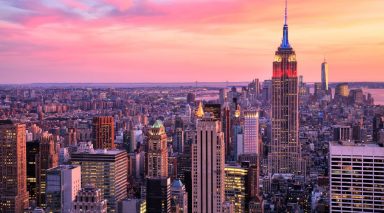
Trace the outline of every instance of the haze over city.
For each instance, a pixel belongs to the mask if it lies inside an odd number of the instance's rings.
[[[283,0],[266,1],[254,0],[133,0],[129,1],[109,0],[84,1],[68,0],[59,0],[25,1],[0,1],[0,31],[2,35],[0,42],[0,83],[68,82],[156,82],[231,81],[247,81],[252,78],[269,79],[271,75],[271,65],[276,47],[281,43],[283,16]],[[359,1],[355,0],[322,1],[308,0],[291,0],[289,6],[290,40],[296,51],[299,60],[298,73],[310,82],[320,81],[320,65],[325,57],[330,65],[330,82],[345,81],[384,81],[383,75],[378,75],[384,68],[380,58],[384,53],[384,0]]]

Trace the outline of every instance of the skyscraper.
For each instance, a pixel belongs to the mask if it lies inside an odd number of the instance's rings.
[[[329,69],[328,64],[324,58],[324,62],[321,65],[321,76],[322,90],[324,91],[328,91],[328,75]]]
[[[29,196],[27,190],[27,177],[26,172],[27,168],[26,161],[26,132],[25,125],[21,124],[16,124],[9,120],[0,121],[0,212],[12,212],[19,213],[23,212],[23,209],[28,207],[29,202],[28,201]]]
[[[126,198],[127,194],[127,183],[128,159],[126,151],[118,150],[94,150],[91,146],[88,150],[81,150],[71,155],[71,162],[75,165],[81,165],[81,180],[83,187],[87,184],[91,184],[100,189],[105,199],[107,199],[108,212],[117,212],[118,208],[118,202]]]
[[[196,141],[192,146],[192,212],[195,213],[202,212],[209,213],[222,212],[222,206],[224,202],[224,191],[225,187],[224,182],[224,164],[225,158],[224,135],[221,131],[221,122],[210,113],[206,113],[203,118],[197,120],[197,134]]]
[[[111,149],[115,148],[114,139],[114,121],[113,117],[109,116],[101,116],[93,118],[93,126],[92,131],[94,143],[94,148],[97,149]]]
[[[167,137],[163,123],[159,120],[157,120],[152,127],[148,132],[148,140],[146,158],[147,178],[146,182],[147,190],[146,202],[147,212],[170,213],[171,207],[171,196],[170,192],[171,182],[170,178],[168,176],[168,158],[167,141]]]
[[[283,29],[283,37],[282,42],[275,54],[275,58],[273,64],[272,89],[271,114],[272,128],[272,136],[270,146],[270,152],[268,157],[269,167],[269,171],[272,173],[299,173],[300,145],[298,139],[298,88],[297,65],[296,56],[295,52],[289,43],[288,36],[287,13],[287,6],[286,4],[285,13],[285,23]]]
[[[249,110],[244,112],[244,133],[243,148],[242,153],[245,154],[258,154],[259,152],[260,147],[258,130],[259,128],[258,122],[259,116],[258,112],[254,110]]]
[[[46,171],[51,168],[58,167],[59,155],[55,142],[53,140],[52,135],[48,134],[47,134],[42,137],[39,148],[39,154],[37,155],[36,164],[36,171],[37,175],[36,176],[38,197],[37,204],[42,207],[45,207],[46,201],[45,203],[46,197],[45,199],[46,183]]]
[[[157,120],[149,131],[148,134],[148,149],[146,154],[147,158],[146,160],[147,166],[147,177],[168,177],[168,163],[167,140],[167,136],[165,130],[165,128],[160,120]]]

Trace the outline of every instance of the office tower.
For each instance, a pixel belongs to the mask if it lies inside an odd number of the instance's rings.
[[[197,120],[197,133],[196,142],[192,146],[192,212],[196,213],[199,212],[212,213],[217,212],[221,212],[224,201],[224,164],[225,158],[224,136],[221,130],[221,124],[219,120],[208,113],[206,113],[204,118]]]
[[[81,165],[81,177],[83,188],[87,184],[91,184],[101,190],[102,194],[107,201],[108,212],[117,212],[118,202],[119,202],[127,197],[127,181],[128,159],[126,151],[118,150],[94,150],[90,145],[85,149],[79,149],[78,152],[72,153],[71,158],[72,165]]]
[[[321,78],[322,90],[324,91],[328,91],[329,87],[328,86],[329,81],[328,80],[329,69],[328,64],[324,58],[324,62],[321,65]]]
[[[286,5],[285,14],[285,23],[283,29],[283,37],[282,42],[275,54],[275,58],[273,64],[272,89],[271,114],[272,132],[272,137],[270,145],[270,152],[268,157],[269,169],[270,173],[299,173],[300,146],[298,139],[298,127],[299,123],[298,116],[298,88],[297,65],[295,52],[289,43],[288,36],[287,13],[287,7]]]
[[[244,132],[243,149],[242,153],[245,154],[258,154],[259,152],[260,147],[259,138],[259,124],[258,126],[259,120],[259,115],[257,111],[253,110],[249,110],[244,112]]]
[[[43,136],[41,140],[39,149],[39,153],[36,160],[36,171],[37,175],[36,179],[37,183],[37,187],[38,197],[37,202],[38,206],[45,207],[46,201],[45,193],[46,189],[46,171],[51,168],[57,167],[58,165],[58,153],[56,145],[54,141],[53,140],[53,136],[49,134],[47,134]]]
[[[265,80],[262,85],[262,96],[263,100],[268,101],[266,102],[270,102],[270,101],[272,97],[272,81],[270,80]]]
[[[248,169],[237,166],[226,165],[225,168],[225,196],[226,200],[234,205],[234,212],[239,213],[246,212],[246,211],[248,205],[249,199],[247,188],[248,180]]]
[[[348,97],[349,95],[349,87],[348,83],[341,83],[337,85],[336,84],[335,93],[335,98],[338,97]]]
[[[260,84],[259,79],[255,78],[257,79],[251,80],[253,81],[249,84],[248,85],[248,89],[250,94],[256,97],[260,94]]]
[[[315,82],[314,85],[314,94],[315,96],[319,96],[323,94],[324,94],[323,91],[322,87],[323,87],[322,83],[320,82]]]
[[[137,146],[136,135],[136,130],[131,130],[129,132],[130,136],[129,137],[130,139],[129,143],[128,152],[131,153],[135,151]]]
[[[160,120],[157,120],[152,127],[148,132],[148,140],[146,158],[147,177],[168,177],[168,162],[167,139],[167,134],[166,136],[165,128]]]
[[[92,129],[93,139],[94,148],[97,149],[113,149],[115,148],[114,139],[114,120],[112,116],[100,116],[98,117],[94,117],[93,120],[93,125]]]
[[[173,203],[175,203],[175,207],[178,209],[174,212],[188,213],[188,197],[185,186],[183,184],[179,179],[177,179],[173,181],[171,187],[171,200],[173,200],[172,204]]]
[[[24,124],[18,124],[8,120],[2,120],[0,123],[0,212],[9,212],[22,213],[23,209],[28,207],[29,203],[28,201],[29,195],[27,191],[27,185],[26,144],[26,129]]]
[[[76,196],[75,200],[73,204],[73,208],[72,212],[75,213],[91,212],[92,213],[107,213],[107,200],[104,199],[100,189],[95,188],[93,185],[87,185],[79,191],[78,192]]]
[[[329,148],[330,152],[329,161],[330,187],[330,212],[383,212],[384,206],[384,200],[382,199],[384,196],[384,148],[376,145],[375,144],[357,145],[349,143],[345,145],[335,142],[331,142]]]
[[[231,133],[232,128],[231,127],[231,110],[228,102],[227,101],[224,105],[223,112],[222,124],[223,128],[225,142],[225,146],[226,158],[225,156],[226,161],[230,160],[228,161],[234,160],[232,156],[233,156],[233,150],[234,152],[233,145],[231,138],[232,138]]]
[[[184,151],[184,130],[181,128],[176,128],[175,137],[175,150],[180,153],[183,153]]]
[[[60,165],[60,166],[53,168],[47,170],[46,192],[46,206],[47,212],[53,212],[68,213],[72,212],[72,205],[75,200],[76,195],[81,188],[81,170],[80,166],[70,165]]]
[[[234,206],[234,212],[263,212],[262,204],[262,200],[259,194],[259,172],[258,165],[252,164],[248,161],[242,161],[240,165],[225,165],[225,189],[226,201],[231,202]]]
[[[39,154],[39,150],[40,144],[38,140],[34,140],[36,141],[31,141],[26,143],[26,150],[27,170],[27,190],[29,193],[29,200],[32,201],[36,201],[37,197],[37,178],[36,161],[37,157]]]
[[[170,213],[171,211],[171,179],[167,177],[149,177],[146,181],[147,190],[146,195],[146,202],[147,212],[156,213]]]
[[[352,104],[363,104],[365,100],[364,94],[362,89],[358,88],[360,89],[354,89],[350,90],[349,97],[351,105]]]

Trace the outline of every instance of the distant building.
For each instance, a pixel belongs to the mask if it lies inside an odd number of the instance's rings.
[[[27,176],[26,143],[26,129],[24,124],[18,124],[8,120],[1,120],[0,123],[0,212],[14,212],[18,213],[23,212],[23,209],[27,208],[29,204],[28,200],[29,196],[27,189]]]
[[[194,104],[195,100],[195,94],[193,93],[188,93],[187,96],[187,102],[190,104]]]
[[[338,97],[343,97],[345,98],[349,96],[349,88],[348,83],[341,83],[337,85],[335,91],[335,98]]]
[[[345,145],[335,142],[330,143],[329,163],[330,185],[330,212],[382,212],[384,208],[384,200],[382,199],[384,196],[384,148],[374,144],[356,145],[352,143],[348,143]]]
[[[71,213],[73,207],[72,205],[75,200],[76,195],[81,188],[81,170],[80,166],[75,165],[63,165],[53,168],[47,170],[46,189],[46,207],[48,212],[52,212]]]
[[[73,204],[73,211],[70,213],[81,213],[85,212],[98,213],[107,213],[107,200],[104,199],[100,189],[98,189],[91,185],[87,185],[79,191]]]
[[[324,91],[328,91],[329,87],[329,81],[328,77],[329,73],[329,68],[328,64],[324,58],[324,62],[321,65],[321,80],[322,90]]]
[[[112,116],[101,116],[93,118],[93,125],[92,129],[93,139],[94,148],[97,149],[111,149],[115,148],[114,139],[114,130],[114,120]]]
[[[37,187],[37,183],[36,160],[39,153],[40,142],[37,140],[33,141],[31,141],[26,143],[26,150],[27,170],[27,191],[29,192],[29,196],[30,202],[32,201],[36,201],[37,197],[37,191],[38,191]]]
[[[123,213],[127,212],[132,213],[146,213],[146,200],[138,199],[126,199],[121,202],[121,212]]]

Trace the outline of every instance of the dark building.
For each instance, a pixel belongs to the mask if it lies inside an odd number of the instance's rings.
[[[375,115],[373,119],[373,132],[372,139],[373,137],[373,142],[377,143],[378,142],[380,138],[379,139],[380,135],[380,129],[381,131],[384,127],[384,116],[380,115]]]
[[[36,177],[37,179],[36,165],[36,161],[37,157],[39,154],[39,144],[40,144],[38,140],[34,140],[36,141],[27,142],[26,144],[26,148],[27,170],[27,190],[29,193],[29,199],[32,200],[36,201],[37,197],[37,184]]]
[[[148,178],[147,181],[147,185],[146,204],[147,212],[156,213],[170,213],[171,211],[171,193],[170,189],[171,185],[171,181],[170,178],[164,177],[157,177],[155,178]]]
[[[195,94],[193,93],[188,93],[187,96],[187,102],[191,104],[193,104],[195,101]]]
[[[219,104],[205,104],[204,107],[204,112],[209,112],[213,114],[214,118],[219,119],[221,118],[221,105]]]

